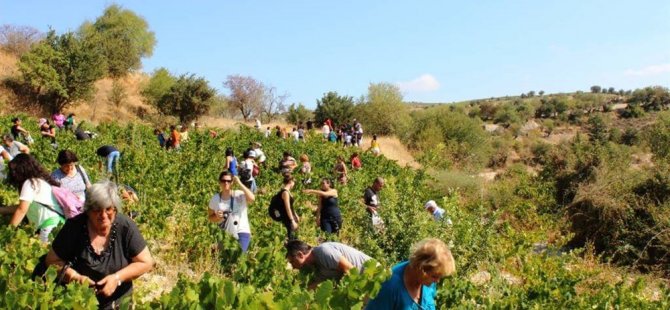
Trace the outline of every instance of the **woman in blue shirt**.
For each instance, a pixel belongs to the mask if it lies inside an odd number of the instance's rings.
[[[425,239],[414,246],[410,259],[393,267],[391,278],[384,282],[380,291],[376,297],[367,304],[366,309],[371,310],[381,309],[390,310],[421,309],[425,310],[436,309],[435,300],[437,289],[436,283],[442,278],[455,273],[455,262],[450,251],[444,242],[438,239]]]

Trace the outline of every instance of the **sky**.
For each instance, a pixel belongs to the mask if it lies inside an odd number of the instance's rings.
[[[175,74],[193,73],[206,78],[212,86],[226,93],[223,82],[228,75],[238,74],[252,77],[289,94],[288,103],[302,103],[309,108],[315,108],[317,99],[330,90],[356,98],[366,94],[370,83],[388,82],[399,86],[406,101],[447,102],[511,95],[543,90],[547,93],[586,91],[593,85],[627,90],[653,85],[670,86],[670,0],[609,1],[530,1],[481,0],[477,1],[316,1],[251,1],[197,0],[190,1],[154,0],[119,1],[75,0],[0,0],[0,24],[28,25],[46,32],[50,27],[59,33],[76,30],[82,22],[99,17],[106,6],[116,3],[145,18],[158,39],[153,55],[143,60],[142,70],[149,73],[158,67],[165,67]]]

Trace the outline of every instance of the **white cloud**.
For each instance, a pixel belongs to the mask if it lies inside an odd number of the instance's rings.
[[[670,63],[666,64],[662,64],[652,65],[645,67],[644,68],[635,70],[631,69],[625,71],[625,75],[630,76],[650,76],[657,75],[670,72]]]
[[[435,77],[430,74],[424,74],[414,79],[409,81],[405,81],[397,82],[396,84],[400,89],[401,91],[414,92],[429,92],[434,91],[440,88],[440,83]]]

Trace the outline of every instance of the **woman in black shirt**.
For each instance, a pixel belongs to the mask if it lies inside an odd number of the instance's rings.
[[[47,255],[46,260],[46,265],[55,265],[63,271],[66,281],[83,283],[95,288],[100,309],[106,309],[117,308],[121,299],[132,294],[132,280],[148,272],[153,268],[154,262],[145,241],[135,223],[130,219],[121,213],[121,199],[118,194],[117,186],[108,180],[91,186],[86,195],[85,212],[67,221],[54,240],[51,249]]]
[[[315,190],[309,189],[303,190],[303,193],[310,194],[314,194],[319,196],[319,201],[316,220],[322,231],[329,233],[338,233],[342,225],[342,218],[340,210],[338,206],[338,194],[337,190],[333,188],[330,179],[324,178],[321,182],[321,190]]]

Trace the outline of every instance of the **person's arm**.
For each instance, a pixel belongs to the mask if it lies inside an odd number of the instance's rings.
[[[86,284],[90,286],[96,285],[95,282],[88,277],[84,275],[79,274],[74,268],[67,268],[64,273],[64,277],[66,281],[71,282],[77,282],[81,284]],[[45,262],[47,266],[55,265],[59,271],[64,267],[65,263],[54,251],[52,247],[49,251],[45,259]]]
[[[234,181],[240,188],[243,191],[246,198],[247,205],[252,204],[255,200],[255,196],[251,190],[244,185],[241,181],[238,176],[233,176]]]
[[[226,164],[225,169],[228,170],[230,169],[230,164],[232,160],[231,159],[229,156],[226,156]]]
[[[0,155],[1,153],[1,155],[4,160],[8,160],[8,162],[11,158],[11,157],[7,151],[3,149],[2,148]]]
[[[339,260],[338,263],[337,268],[345,274],[346,274],[354,267],[352,263],[348,261],[344,255],[342,255]]]
[[[302,191],[304,192],[302,193],[309,194],[313,194],[324,197],[338,197],[338,194],[336,189],[331,189],[327,191],[324,191],[312,189],[307,189]]]
[[[152,270],[154,265],[154,261],[149,251],[148,247],[145,247],[139,254],[132,258],[132,261],[129,265],[113,274],[108,275],[95,284],[102,287],[99,291],[99,294],[108,297],[112,295],[119,285],[119,281],[124,282],[131,281]]]
[[[21,126],[17,126],[16,130],[17,128],[17,132],[18,131],[22,133],[27,135],[28,134],[30,133],[22,127]]]
[[[14,212],[11,220],[10,221],[10,225],[17,227],[21,222],[27,213],[29,208],[30,202],[22,200],[21,200],[18,206]]]
[[[30,152],[30,150],[26,145],[22,144],[20,145],[19,146],[19,151],[22,153],[29,154]]]

